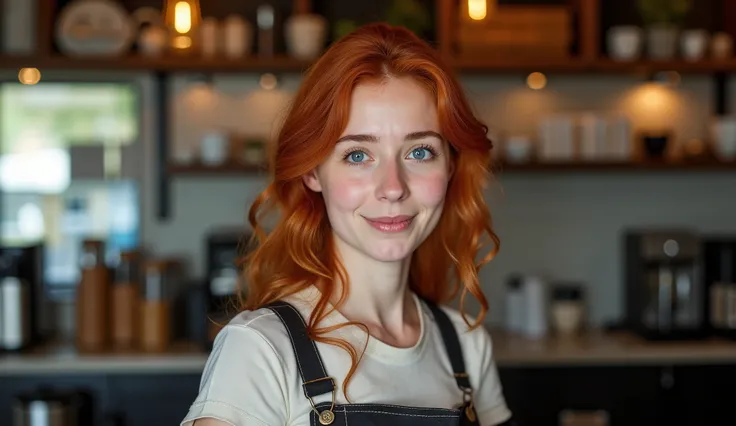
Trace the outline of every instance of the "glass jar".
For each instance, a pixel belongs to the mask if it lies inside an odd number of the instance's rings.
[[[170,277],[170,264],[166,259],[149,260],[146,264],[140,306],[140,314],[139,333],[141,350],[148,352],[163,352],[168,348],[171,338],[171,312],[168,294]]]
[[[583,290],[581,285],[570,283],[560,283],[553,286],[552,299],[552,314],[555,330],[559,335],[566,336],[570,336],[580,333],[583,327],[585,312],[585,306],[583,298]]]

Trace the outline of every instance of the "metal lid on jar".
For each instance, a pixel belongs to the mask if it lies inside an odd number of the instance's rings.
[[[80,260],[80,268],[90,268],[103,265],[105,264],[105,245],[103,241],[94,239],[87,239],[82,242],[82,246]]]
[[[115,281],[118,283],[136,283],[140,282],[142,277],[141,270],[141,263],[143,259],[142,253],[137,250],[128,250],[120,253],[120,261],[115,271]]]
[[[143,287],[143,297],[147,300],[162,300],[166,299],[169,285],[172,278],[172,270],[176,263],[169,259],[150,259],[145,264],[145,269]]]
[[[575,283],[566,283],[557,283],[553,286],[552,295],[552,300],[563,301],[578,301],[582,300],[583,296],[583,290],[582,285]]]

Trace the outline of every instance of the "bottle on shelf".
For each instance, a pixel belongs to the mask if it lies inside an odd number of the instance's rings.
[[[108,313],[109,279],[109,271],[105,261],[105,245],[103,241],[91,239],[85,239],[82,244],[80,264],[81,272],[80,282],[77,289],[76,306],[76,343],[79,350],[83,352],[98,352],[106,349],[109,341],[109,320]]]
[[[126,350],[133,349],[136,345],[137,325],[139,317],[138,311],[139,305],[141,281],[141,267],[142,255],[138,250],[123,251],[120,256],[120,263],[115,272],[115,279],[110,292],[111,330],[113,348],[120,350]]]
[[[168,261],[161,259],[147,261],[146,265],[140,309],[140,321],[139,326],[140,348],[147,352],[163,352],[168,348],[171,340],[171,310],[169,296],[170,267]]]

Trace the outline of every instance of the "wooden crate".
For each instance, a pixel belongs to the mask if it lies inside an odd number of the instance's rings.
[[[456,41],[459,53],[463,55],[496,53],[523,56],[568,57],[573,39],[573,31],[572,12],[569,7],[549,5],[521,6],[502,5],[489,9],[489,16],[480,21],[473,20],[468,16],[467,3],[461,0],[458,10]]]

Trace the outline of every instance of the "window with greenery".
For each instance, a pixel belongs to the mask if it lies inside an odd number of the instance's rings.
[[[115,161],[108,161],[108,157],[120,154],[120,149],[138,143],[140,122],[138,86],[122,83],[65,83],[43,82],[36,85],[0,84],[0,193],[2,197],[1,233],[3,245],[44,244],[46,280],[50,288],[73,287],[78,278],[77,252],[83,238],[99,238],[105,240],[110,258],[114,259],[119,251],[138,244],[139,221],[139,182],[119,176]],[[104,155],[105,175],[98,178],[74,179],[72,147],[99,147]]]

